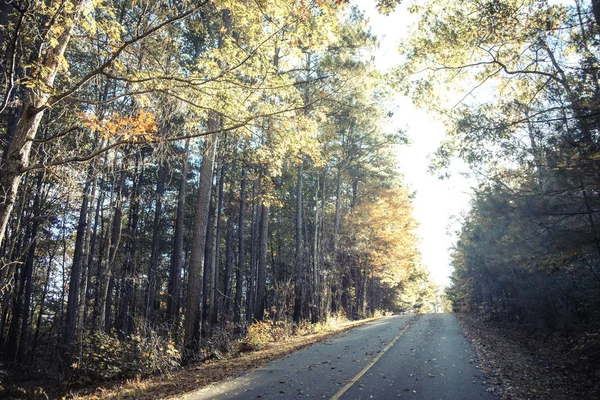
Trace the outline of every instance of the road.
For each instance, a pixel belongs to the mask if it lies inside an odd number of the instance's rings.
[[[475,354],[461,332],[455,317],[451,314],[430,314],[418,316],[397,316],[385,318],[359,327],[326,341],[294,353],[283,359],[270,363],[259,369],[230,380],[221,382],[185,396],[184,400],[225,399],[292,399],[296,398],[359,399],[386,399],[399,398],[406,399],[441,400],[497,399],[486,390],[487,386],[482,372],[478,369]]]

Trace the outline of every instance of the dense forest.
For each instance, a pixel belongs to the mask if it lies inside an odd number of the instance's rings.
[[[396,78],[418,102],[437,112],[446,122],[449,136],[436,155],[434,169],[443,175],[449,171],[446,167],[455,156],[465,161],[478,180],[470,211],[465,216],[453,254],[453,286],[448,290],[456,309],[485,314],[496,320],[515,321],[533,331],[570,335],[582,331],[597,336],[600,305],[600,184],[599,178],[600,90],[600,1],[551,2],[530,0],[485,2],[436,0],[415,8],[422,16],[409,42],[402,45],[407,62],[396,71]]]
[[[576,346],[590,364],[599,361],[600,279],[600,0],[432,0],[412,3],[406,9],[418,17],[409,36],[399,46],[401,63],[386,75],[374,66],[377,42],[362,11],[343,0],[55,0],[42,1],[0,0],[0,384],[7,377],[94,381],[147,375],[199,362],[229,351],[232,344],[264,328],[293,332],[333,320],[365,318],[385,312],[439,311],[445,302],[420,260],[413,208],[414,193],[404,183],[397,164],[397,148],[410,142],[403,131],[389,129],[395,106],[390,102],[399,91],[443,121],[448,134],[432,159],[432,173],[448,178],[457,159],[468,166],[477,184],[452,252],[453,275],[446,292],[455,310],[515,325],[530,332],[577,337]],[[369,3],[383,14],[391,13],[400,1],[382,0]]]
[[[83,376],[87,379],[140,376],[202,359],[234,337],[242,337],[253,323],[319,323],[330,317],[365,318],[380,310],[426,310],[435,302],[435,288],[419,258],[410,194],[398,176],[394,149],[407,141],[402,132],[386,132],[389,90],[369,59],[377,43],[361,13],[340,1],[0,1],[1,102],[0,225],[0,339],[1,369],[32,376]]]

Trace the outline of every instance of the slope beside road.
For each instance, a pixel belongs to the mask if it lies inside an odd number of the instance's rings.
[[[419,316],[397,316],[385,318],[355,329],[321,343],[297,352],[234,379],[227,380],[181,397],[186,400],[223,399],[278,399],[301,398],[358,399],[442,399],[447,400],[496,399],[487,389],[485,378],[477,366],[475,354],[462,334],[453,314],[431,314]]]

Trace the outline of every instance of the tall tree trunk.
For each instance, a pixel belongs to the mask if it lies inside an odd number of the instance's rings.
[[[317,174],[315,181],[317,185],[314,197],[315,205],[315,211],[313,247],[313,252],[312,263],[313,267],[312,274],[312,285],[311,310],[312,312],[311,319],[313,323],[319,322],[321,315],[321,288],[320,275],[321,271],[320,260],[320,221],[321,209],[319,204],[320,178]]]
[[[160,250],[160,233],[162,209],[162,203],[165,187],[165,183],[167,172],[165,166],[159,164],[158,178],[155,196],[155,212],[153,224],[152,247],[151,259],[148,272],[148,283],[146,299],[146,319],[147,323],[152,324],[154,321],[154,315],[156,295],[156,290],[157,278]]]
[[[185,205],[185,201],[187,184],[189,149],[190,140],[187,139],[185,145],[179,190],[174,236],[174,246],[172,256],[168,287],[167,310],[167,322],[172,323],[178,315],[178,307],[180,295],[181,279],[181,273],[184,253],[183,249],[184,233]]]
[[[14,11],[14,5],[12,1],[0,1],[0,44],[3,44],[5,39],[5,35],[8,31],[11,13],[12,15]],[[5,63],[3,60],[0,64],[2,64],[0,67],[0,72],[4,73],[5,67]],[[6,60],[9,58],[7,57],[4,59]]]
[[[39,223],[35,222],[32,229],[31,240],[24,267],[23,280],[25,283],[25,291],[23,297],[23,309],[18,346],[17,358],[14,361],[25,361],[29,347],[30,307],[33,288],[33,274],[35,255],[37,244],[37,235],[39,227]]]
[[[293,319],[296,324],[300,322],[302,311],[302,301],[303,287],[304,267],[303,246],[302,223],[302,202],[303,166],[302,164],[297,167],[296,203],[296,214],[295,223],[296,227],[295,248],[294,281],[294,304]]]
[[[192,240],[192,246],[188,270],[188,281],[187,288],[184,327],[185,337],[184,342],[187,349],[193,350],[198,345],[200,321],[200,300],[202,296],[202,279],[206,246],[207,228],[209,213],[213,172],[218,137],[214,134],[206,137],[202,165],[200,171],[200,180],[197,198]],[[218,120],[214,117],[209,119],[208,130],[212,131],[218,128]]]
[[[257,286],[256,303],[254,313],[254,318],[258,321],[262,321],[264,316],[264,312],[266,305],[266,280],[267,258],[268,233],[269,225],[269,207],[263,200],[261,207],[260,229],[259,244],[259,255],[257,277]]]
[[[100,176],[98,184],[100,191],[96,204],[93,229],[90,241],[89,250],[87,259],[88,271],[87,282],[91,283],[91,280],[94,268],[94,256],[96,253],[96,243],[98,240],[98,227],[103,223],[103,214],[102,209],[105,198],[105,191],[103,187],[104,180]],[[91,295],[92,289],[89,283],[85,296],[84,305],[81,317],[82,324],[85,324],[88,311],[88,307],[91,302]],[[97,280],[94,286],[97,294],[99,286],[99,282],[101,271],[101,263],[103,251],[101,243],[98,252],[98,257],[96,265],[96,276]],[[92,316],[94,320],[98,317],[96,305],[95,303]],[[81,334],[80,337],[80,351],[81,349]]]
[[[226,167],[222,166],[218,175],[218,197],[216,203],[214,227],[215,235],[214,233],[213,250],[213,262],[211,262],[213,281],[211,289],[210,318],[211,324],[215,326],[218,318],[220,301],[219,300],[220,265],[221,253],[220,249],[221,235],[221,226],[223,203],[224,178],[225,168]]]
[[[231,276],[234,260],[234,222],[235,218],[234,205],[234,185],[231,181],[228,195],[227,206],[226,241],[225,239],[225,267],[223,277],[223,298],[222,305],[223,321],[229,320],[232,294]],[[232,170],[235,171],[235,164]]]
[[[200,322],[200,301],[202,297],[200,292],[203,285],[202,278],[206,245],[207,226],[210,203],[214,164],[218,139],[215,133],[206,137],[203,159],[200,174],[199,190],[195,216],[192,244],[192,251],[190,256],[189,275],[188,279],[184,328],[184,346],[192,351],[198,345]],[[231,10],[223,10],[222,15],[223,28],[220,32],[218,48],[223,48],[225,35],[231,32]],[[216,132],[220,125],[219,116],[212,112],[208,119],[207,128],[209,132]]]
[[[367,271],[368,259],[365,259],[365,263],[363,268],[361,271],[361,282],[362,286],[361,293],[361,318],[367,318],[367,293],[368,275]]]
[[[597,30],[596,34],[600,35],[600,0],[591,0],[594,17],[596,24],[596,30]]]
[[[29,317],[31,297],[33,286],[32,282],[37,236],[40,224],[39,213],[40,215],[40,201],[43,175],[39,172],[37,179],[34,198],[30,216],[33,221],[25,236],[27,243],[27,253],[23,267],[18,278],[14,282],[19,282],[18,289],[12,308],[12,319],[5,345],[4,352],[4,360],[11,362],[16,362],[23,358],[27,346],[29,326]]]
[[[327,168],[325,167],[322,174],[322,185],[320,207],[320,213],[321,217],[320,224],[320,230],[321,234],[319,244],[319,253],[318,257],[321,268],[320,272],[321,286],[321,291],[320,293],[322,302],[321,311],[321,319],[326,321],[331,310],[331,278],[328,273],[325,261],[325,253],[324,249],[325,239],[325,209],[327,182],[326,178],[327,176]]]
[[[140,195],[139,188],[143,175],[143,167],[141,174],[139,171],[139,157],[136,156],[136,160],[129,203],[130,205],[129,211],[127,241],[125,245],[125,252],[121,272],[121,281],[120,285],[122,293],[117,322],[117,332],[122,339],[126,337],[132,332],[134,323],[133,316],[135,304],[134,300],[135,280],[135,270],[137,258],[138,246],[138,228],[140,213]]]
[[[93,204],[96,197],[97,185],[97,179],[95,175],[92,178],[92,187],[90,197],[90,203],[92,206],[88,208],[87,227],[84,239],[84,257],[81,269],[81,280],[79,296],[79,302],[77,310],[77,322],[76,337],[79,342],[81,342],[84,328],[88,285],[90,275],[89,272],[90,266],[93,259],[93,250],[91,244],[92,238],[95,233],[97,222],[97,217],[92,227],[92,221],[94,218],[94,213],[99,211],[94,209]]]
[[[247,321],[251,321],[253,316],[256,302],[256,268],[258,260],[259,245],[258,244],[258,230],[260,214],[260,205],[256,198],[256,189],[254,185],[253,189],[252,212],[251,239],[251,256],[250,271],[248,279],[247,292],[246,317]]]
[[[115,194],[115,201],[113,205],[112,225],[108,228],[110,232],[108,236],[109,240],[106,241],[107,248],[105,252],[106,256],[105,267],[102,273],[102,281],[97,299],[98,305],[98,318],[96,324],[98,330],[106,330],[107,313],[110,313],[110,303],[108,299],[110,292],[110,286],[113,276],[112,272],[115,261],[121,234],[122,210],[122,192],[124,187],[126,174],[125,170],[122,170],[119,181]]]
[[[202,291],[203,295],[202,300],[202,314],[201,333],[202,337],[207,337],[210,330],[210,304],[212,300],[212,293],[211,286],[213,285],[214,261],[213,255],[214,253],[214,242],[213,238],[215,234],[216,210],[217,195],[216,193],[217,189],[213,188],[214,192],[212,193],[208,224],[207,225],[207,233],[205,259],[204,265],[203,284]]]
[[[245,170],[242,168],[242,177],[240,198],[238,230],[238,267],[236,271],[236,289],[234,309],[234,322],[237,326],[241,321],[241,308],[243,284],[245,264],[245,236],[246,201],[247,181]]]
[[[342,175],[342,165],[339,165],[337,170],[336,179],[336,192],[335,205],[334,228],[334,244],[333,248],[334,252],[334,258],[337,253],[339,245],[339,237],[341,221],[341,197]]]
[[[105,307],[105,315],[104,332],[109,333],[113,324],[113,304],[114,300],[113,295],[115,288],[115,274],[111,273],[107,292],[106,296]],[[114,267],[114,263],[111,268],[111,271],[114,271],[115,265]]]
[[[46,300],[49,290],[50,276],[52,269],[51,267],[53,262],[54,254],[52,254],[48,257],[48,261],[46,274],[40,300],[38,315],[34,337],[32,343],[32,348],[31,353],[30,362],[33,362],[37,348],[40,329],[42,325],[42,321],[45,309]]]
[[[69,283],[69,288],[64,333],[62,339],[62,361],[69,366],[72,353],[75,336],[77,320],[77,308],[79,300],[81,272],[81,267],[85,256],[84,251],[84,242],[88,221],[87,221],[90,196],[90,190],[94,174],[93,166],[90,165],[87,176],[82,195],[82,200],[76,234],[74,253]]]
[[[75,1],[72,8],[64,7],[62,18],[56,18],[57,21],[61,21],[62,27],[56,22],[53,28],[62,28],[62,32],[56,39],[54,46],[49,46],[46,52],[30,62],[35,67],[29,76],[39,76],[39,82],[35,88],[23,88],[23,105],[21,115],[16,126],[15,133],[0,162],[0,246],[4,240],[6,230],[11,212],[15,203],[23,167],[28,166],[32,142],[36,135],[48,101],[51,95],[55,79],[61,64],[65,50],[70,40],[72,29],[78,19],[84,0]]]
[[[14,223],[11,229],[15,233],[9,243],[0,244],[0,267],[0,295],[7,299],[10,286],[10,281],[15,272],[17,265],[15,261],[15,255],[19,253],[17,250],[17,245],[22,235],[20,235],[22,221],[25,214],[25,207],[30,198],[24,194],[29,193],[29,178],[30,174],[26,174],[22,189],[22,195],[19,196],[20,200]],[[4,334],[4,329],[0,329],[0,335]]]
[[[18,358],[25,361],[29,348],[30,312],[30,307],[33,288],[33,274],[35,257],[37,245],[37,236],[41,224],[40,217],[41,212],[40,208],[43,177],[43,173],[38,173],[36,188],[36,192],[34,200],[32,213],[33,224],[28,253],[26,258],[24,276],[26,280],[24,300],[23,301],[23,317],[20,334]]]

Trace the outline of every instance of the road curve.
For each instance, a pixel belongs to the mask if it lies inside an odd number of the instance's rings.
[[[261,368],[238,377],[221,382],[183,396],[181,400],[228,399],[288,399],[297,398],[358,399],[403,399],[444,400],[497,399],[486,390],[487,386],[482,372],[478,368],[475,354],[461,332],[455,317],[451,314],[429,314],[418,316],[397,316],[385,318],[362,326],[268,364]]]

